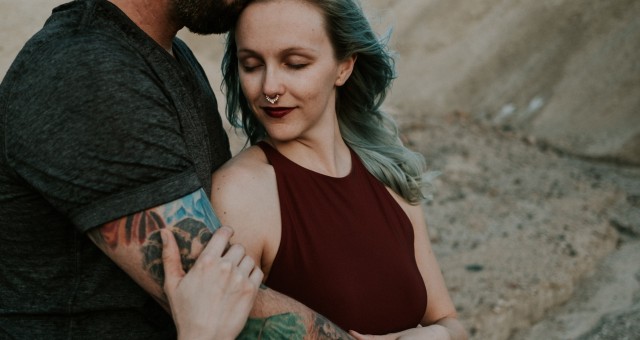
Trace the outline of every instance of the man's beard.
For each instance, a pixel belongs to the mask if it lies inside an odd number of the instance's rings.
[[[227,32],[235,23],[240,13],[244,6],[250,0],[234,0],[229,4],[223,4],[224,0],[172,0],[173,12],[178,23],[188,28],[191,32],[199,34],[217,34]]]

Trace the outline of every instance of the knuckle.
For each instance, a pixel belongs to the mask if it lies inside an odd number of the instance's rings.
[[[233,264],[227,261],[221,261],[218,266],[218,269],[220,273],[228,275],[232,273],[233,269]]]
[[[214,233],[213,237],[224,239],[228,239],[232,236],[233,232],[229,227],[223,226]]]
[[[240,244],[234,244],[233,246],[232,244],[232,249],[234,249],[234,251],[240,253],[240,254],[244,254],[245,252],[245,247]]]
[[[210,267],[215,265],[217,261],[215,258],[208,256],[200,256],[197,260],[197,262],[201,265],[206,267]]]
[[[257,289],[258,288],[254,285],[247,279],[248,280],[243,280],[241,288],[243,295],[252,295]]]
[[[255,260],[250,256],[246,255],[243,259],[244,262],[246,263],[247,267],[255,267]]]

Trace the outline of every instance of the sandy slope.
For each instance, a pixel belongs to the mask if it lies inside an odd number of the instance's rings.
[[[518,0],[484,0],[476,1],[454,0],[365,0],[378,10],[378,14],[395,27],[393,45],[399,52],[399,77],[391,102],[403,110],[425,112],[431,115],[441,115],[456,109],[471,113],[473,117],[497,125],[523,130],[575,154],[612,159],[640,164],[640,33],[640,2],[633,0],[599,1],[545,0],[540,1]]]
[[[632,320],[637,320],[640,272],[640,169],[586,161],[558,152],[549,143],[576,154],[633,160],[638,129],[638,87],[637,47],[637,21],[629,22],[629,17],[638,12],[640,2],[622,0],[607,2],[536,1],[372,0],[364,3],[381,28],[391,23],[395,28],[392,44],[399,52],[399,76],[387,106],[400,121],[406,143],[426,155],[431,169],[443,173],[433,180],[432,201],[425,206],[433,244],[462,319],[476,339],[573,339],[638,338]],[[57,0],[0,0],[0,75],[4,73],[25,39],[35,32]],[[220,79],[218,69],[222,41],[221,37],[196,37],[183,32],[181,36],[195,49],[218,95]],[[607,47],[606,63],[591,52]],[[557,134],[571,136],[568,142],[556,142]],[[241,139],[233,137],[234,150],[240,149]],[[572,140],[582,140],[576,148]]]

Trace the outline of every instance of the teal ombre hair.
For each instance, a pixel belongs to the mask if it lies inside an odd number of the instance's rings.
[[[388,36],[380,39],[374,32],[357,0],[298,0],[307,2],[319,8],[324,15],[326,30],[334,49],[336,60],[343,60],[352,55],[358,56],[352,74],[344,85],[337,88],[336,103],[336,110],[341,133],[344,140],[359,156],[368,170],[378,179],[412,204],[417,204],[425,198],[422,192],[422,175],[425,168],[425,161],[422,155],[407,148],[401,142],[397,125],[393,119],[380,108],[395,77],[394,60],[387,47]],[[252,145],[266,137],[266,130],[254,115],[240,87],[235,29],[228,33],[226,48],[222,63],[223,83],[227,101],[227,116],[232,126],[243,129]]]

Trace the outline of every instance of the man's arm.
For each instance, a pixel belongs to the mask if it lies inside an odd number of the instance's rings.
[[[88,234],[92,241],[166,309],[170,311],[166,296],[163,291],[164,275],[162,260],[162,243],[159,229],[170,229],[176,238],[185,272],[190,269],[212,236],[212,231],[220,226],[203,189],[171,202],[127,216],[90,230]],[[348,334],[317,313],[298,302],[263,286],[259,291],[248,322],[240,335],[242,339],[260,338],[269,339],[290,338],[301,339],[338,339],[351,338]]]
[[[299,302],[293,299],[268,288],[263,285],[259,291],[248,321],[238,339],[344,339],[353,339],[350,335],[327,319]]]

